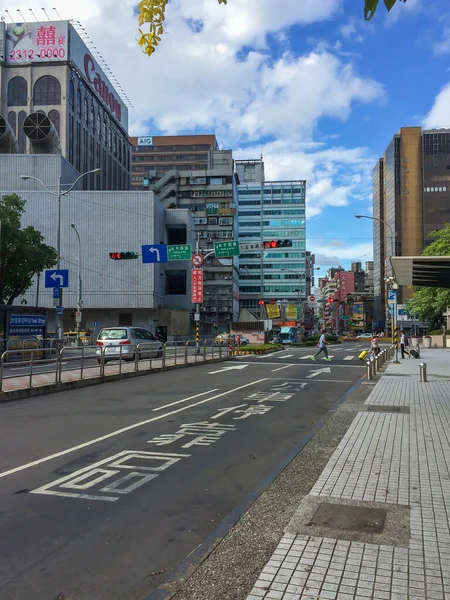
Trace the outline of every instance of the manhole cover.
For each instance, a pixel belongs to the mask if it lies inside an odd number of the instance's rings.
[[[387,510],[373,508],[349,506],[336,504],[322,503],[316,511],[310,524],[316,527],[325,527],[340,530],[354,531],[360,533],[383,533],[385,522],[387,514]]]
[[[372,412],[382,412],[405,413],[409,413],[410,406],[403,406],[381,405],[367,405],[367,411]]]

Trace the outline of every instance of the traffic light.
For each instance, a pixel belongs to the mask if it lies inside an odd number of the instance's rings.
[[[138,257],[138,253],[136,252],[110,252],[109,255],[110,259],[117,260],[122,260],[137,259]]]
[[[334,301],[334,299],[332,298],[328,298],[327,301],[327,303],[333,303]]]
[[[264,244],[264,248],[281,248],[292,247],[292,240],[284,239],[286,240],[275,240],[265,241]]]

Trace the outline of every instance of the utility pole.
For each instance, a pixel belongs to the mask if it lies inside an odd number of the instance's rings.
[[[195,330],[196,350],[196,354],[200,354],[200,304],[196,302],[195,307]],[[200,233],[198,230],[196,237],[196,242],[195,251],[197,255],[200,251],[200,247],[199,242],[200,237]],[[193,267],[195,269],[197,268]]]
[[[78,283],[77,287],[78,291],[77,311],[76,322],[76,332],[77,346],[80,346],[80,329],[81,313],[83,304],[82,297],[82,290],[81,267],[81,239],[78,231],[75,225],[71,224],[72,229],[73,229],[77,236],[78,242],[78,267],[77,271],[78,279]]]

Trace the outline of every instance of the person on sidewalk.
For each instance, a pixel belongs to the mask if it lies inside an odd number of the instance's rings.
[[[407,345],[407,339],[404,330],[401,330],[401,337],[400,341],[401,357],[403,359],[405,359],[405,348]]]
[[[319,348],[318,352],[312,357],[311,357],[314,362],[316,358],[321,352],[324,352],[326,361],[331,361],[331,358],[329,358],[328,353],[326,346],[330,344],[325,339],[326,335],[326,331],[324,328],[320,337],[319,342],[318,344]]]

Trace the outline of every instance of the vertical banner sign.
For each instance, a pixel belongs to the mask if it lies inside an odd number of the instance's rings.
[[[193,304],[197,304],[203,302],[203,269],[192,269],[192,276],[191,285],[192,289],[191,291],[192,295],[191,299]]]

